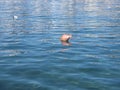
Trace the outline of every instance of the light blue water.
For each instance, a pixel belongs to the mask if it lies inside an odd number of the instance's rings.
[[[0,90],[120,90],[120,0],[0,0]],[[60,36],[65,33],[68,33],[74,35],[70,41],[71,45],[69,46],[63,46],[59,40]]]

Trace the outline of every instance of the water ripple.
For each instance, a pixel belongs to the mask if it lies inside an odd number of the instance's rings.
[[[119,64],[120,56],[120,29],[120,19],[119,15],[120,13],[120,9],[119,0],[100,0],[102,1],[94,0],[64,0],[58,1],[52,0],[39,0],[33,1],[23,0],[17,1],[19,0],[0,0],[0,62],[0,84],[1,90],[63,90],[119,90],[120,86],[119,87],[120,79],[119,81],[120,71],[120,62]],[[59,39],[63,33],[71,33],[73,37],[69,40],[71,45],[67,46],[63,46]],[[18,18],[13,18],[16,16]]]

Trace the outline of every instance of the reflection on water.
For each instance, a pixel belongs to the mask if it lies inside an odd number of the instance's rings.
[[[68,42],[61,41],[62,45],[68,46],[71,45],[71,44],[72,43]]]
[[[0,84],[1,90],[63,90],[120,90],[119,82],[120,84],[120,62],[119,64],[120,56],[120,10],[120,0],[18,0],[0,0],[0,62]],[[72,34],[73,38],[68,42],[60,42],[59,37],[65,33]]]

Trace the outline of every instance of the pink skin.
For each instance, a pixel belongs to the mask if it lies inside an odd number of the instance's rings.
[[[72,36],[73,35],[67,34],[63,34],[60,39],[62,42],[68,42],[69,40]]]

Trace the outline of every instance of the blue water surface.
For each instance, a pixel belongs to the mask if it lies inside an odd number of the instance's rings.
[[[120,0],[0,0],[0,90],[120,90]],[[69,46],[62,45],[59,39],[63,33],[73,34],[71,35],[74,36],[70,39]]]

